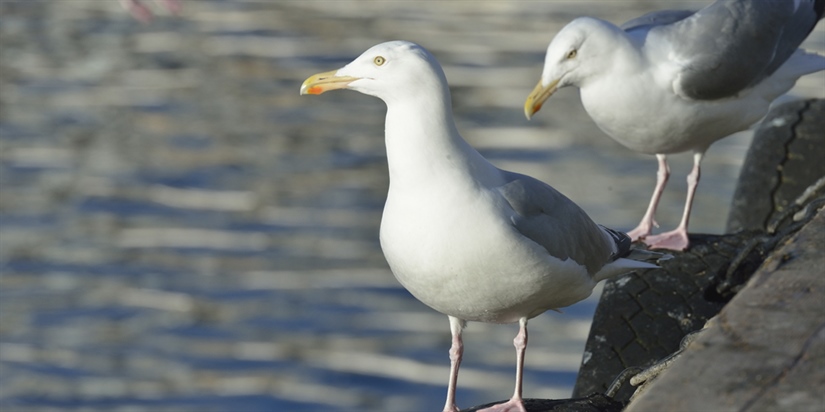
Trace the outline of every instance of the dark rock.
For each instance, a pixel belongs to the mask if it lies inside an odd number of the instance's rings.
[[[825,175],[825,113],[825,99],[812,99],[787,103],[775,108],[757,130],[740,174],[728,218],[727,232],[731,233],[743,230],[766,230],[769,222],[779,217],[804,190]]]
[[[541,399],[524,399],[524,405],[527,412],[549,412],[553,411],[562,412],[618,412],[622,410],[623,404],[601,394],[593,394],[586,397],[574,399],[553,400]],[[462,410],[462,412],[473,412],[481,410],[506,401],[499,401]]]

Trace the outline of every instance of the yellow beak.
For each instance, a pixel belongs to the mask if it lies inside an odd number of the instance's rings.
[[[559,80],[557,78],[547,86],[543,86],[541,80],[536,86],[526,99],[524,106],[524,112],[527,119],[530,120],[533,115],[540,110],[544,102],[556,91]]]
[[[355,77],[345,76],[336,76],[337,69],[332,71],[326,72],[316,74],[306,79],[303,83],[300,90],[300,94],[303,95],[307,94],[318,95],[330,90],[341,89],[345,88],[352,82],[359,79]]]

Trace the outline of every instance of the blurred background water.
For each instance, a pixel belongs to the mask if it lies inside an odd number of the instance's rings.
[[[378,245],[378,227],[388,182],[383,144],[383,103],[350,91],[300,98],[299,86],[308,75],[340,67],[374,44],[398,38],[417,42],[434,52],[450,80],[458,130],[497,166],[539,177],[568,195],[600,223],[626,230],[638,223],[656,179],[654,158],[631,153],[603,135],[583,113],[576,90],[562,89],[530,123],[523,118],[522,103],[539,76],[547,43],[564,24],[578,15],[591,15],[617,22],[660,8],[699,8],[707,1],[270,1],[186,0],[180,17],[160,16],[150,24],[136,23],[113,0],[1,1],[0,8],[0,406],[1,410],[406,411],[440,410],[445,395],[449,342],[448,319],[413,299],[391,276]],[[526,397],[569,397],[598,293],[586,301],[532,320],[525,378]],[[470,324],[465,335],[465,359],[459,379],[458,404],[468,406],[509,397],[514,377],[513,325]],[[714,145],[706,157],[692,221],[692,231],[721,233],[738,171],[750,138],[743,132]],[[672,177],[658,219],[665,229],[676,226],[682,207],[690,156],[674,156]],[[825,97],[825,74],[804,77],[791,95]],[[804,47],[825,52],[825,33],[821,23]]]

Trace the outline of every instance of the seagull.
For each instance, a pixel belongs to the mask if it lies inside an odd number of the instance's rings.
[[[694,195],[700,176],[700,164],[704,153],[713,142],[749,127],[766,114],[772,101],[792,88],[798,77],[825,69],[825,57],[807,53],[797,48],[822,17],[825,0],[718,0],[698,11],[672,10],[654,12],[632,20],[619,27],[605,21],[589,17],[577,18],[564,27],[549,44],[540,81],[527,98],[523,109],[529,120],[557,89],[568,86],[578,87],[584,108],[602,131],[633,151],[656,155],[658,162],[657,182],[647,210],[638,226],[628,233],[634,241],[641,239],[651,248],[683,250],[688,247],[687,227]],[[693,152],[693,167],[687,178],[688,190],[681,222],[675,230],[651,236],[657,206],[670,174],[666,156],[687,151]]]
[[[598,281],[637,269],[656,268],[655,264],[634,260],[627,235],[598,225],[576,204],[547,184],[528,176],[496,168],[464,140],[457,130],[452,113],[450,93],[444,72],[434,57],[420,45],[404,41],[393,41],[374,46],[342,68],[309,77],[302,85],[299,93],[314,95],[337,89],[349,89],[380,98],[386,103],[385,137],[390,183],[380,227],[380,244],[394,276],[414,297],[435,310],[448,316],[452,339],[450,351],[451,368],[444,411],[456,411],[455,394],[459,367],[463,351],[462,331],[467,321],[520,324],[514,343],[517,353],[516,382],[514,393],[510,400],[491,409],[501,411],[525,411],[522,400],[522,371],[527,340],[527,321],[545,311],[568,306],[589,296]]]

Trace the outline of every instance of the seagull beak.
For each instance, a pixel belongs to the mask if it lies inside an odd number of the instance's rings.
[[[360,78],[347,76],[336,76],[337,70],[326,72],[316,74],[306,79],[303,83],[300,90],[300,94],[303,95],[307,94],[318,95],[330,90],[347,88],[350,83]]]
[[[541,80],[536,86],[526,99],[524,106],[524,112],[527,119],[530,120],[533,115],[540,110],[544,102],[556,91],[559,80],[557,79],[546,86],[543,86]]]

